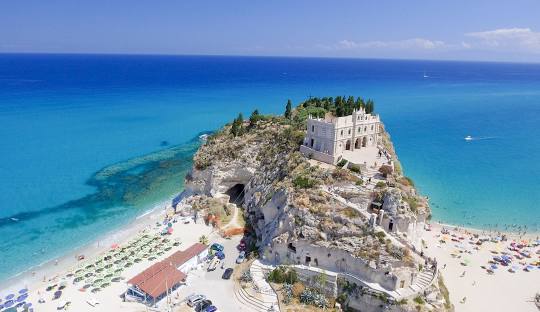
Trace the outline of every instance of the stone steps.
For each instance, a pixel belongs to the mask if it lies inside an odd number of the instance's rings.
[[[249,308],[250,311],[253,311],[266,312],[271,308],[271,304],[266,303],[259,299],[249,294],[246,290],[241,287],[237,285],[235,287],[235,295],[238,301],[245,306]]]
[[[256,291],[262,295],[264,302],[274,306],[279,312],[278,303],[278,299],[276,294],[268,283],[265,278],[265,270],[268,271],[274,268],[271,266],[263,265],[259,260],[255,260],[251,265],[250,270],[252,276],[253,282],[257,288]]]
[[[415,280],[414,284],[410,285],[408,289],[413,292],[412,294],[423,292],[431,283],[433,278],[434,278],[434,272],[429,271],[425,270],[427,271],[422,271],[417,277]]]
[[[255,297],[249,294],[246,290],[239,286],[236,286],[235,293],[236,296],[239,302],[248,307],[250,311],[253,311],[266,312],[270,309],[272,305],[271,303],[267,303],[258,298]]]

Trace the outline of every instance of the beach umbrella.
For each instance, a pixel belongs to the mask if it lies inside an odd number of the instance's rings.
[[[526,271],[528,272],[534,269],[534,266],[530,265],[527,265],[525,268]]]
[[[20,290],[19,289],[19,294],[26,294],[28,291],[28,289],[24,288]]]
[[[16,303],[12,300],[8,300],[4,302],[3,306],[4,308],[8,308],[14,305]]]
[[[16,301],[18,302],[22,302],[26,300],[28,297],[28,295],[26,294],[22,294],[24,295],[19,296]]]
[[[6,300],[10,300],[14,298],[16,296],[14,294],[10,294],[5,297]]]
[[[56,299],[60,297],[62,295],[62,291],[58,290],[54,293],[54,298]]]
[[[8,300],[3,304],[4,306],[4,308],[8,308],[14,305],[15,304],[14,300]]]
[[[494,270],[498,268],[498,266],[494,264],[493,264],[489,267]]]

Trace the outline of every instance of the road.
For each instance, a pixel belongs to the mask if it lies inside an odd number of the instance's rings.
[[[236,270],[236,259],[239,253],[236,247],[240,243],[241,236],[235,236],[231,239],[225,239],[221,238],[213,240],[210,240],[210,244],[217,242],[221,244],[225,247],[224,251],[226,256],[224,260],[225,264],[223,270],[220,264],[215,271],[206,272],[207,264],[203,269],[192,271],[188,274],[187,285],[178,289],[178,295],[181,300],[191,294],[202,294],[212,301],[214,305],[218,308],[220,312],[251,311],[236,301],[234,293],[234,282],[232,278],[228,280],[222,280],[222,274],[226,268],[232,268]],[[180,311],[191,311],[185,308]],[[176,291],[174,295],[176,298]]]

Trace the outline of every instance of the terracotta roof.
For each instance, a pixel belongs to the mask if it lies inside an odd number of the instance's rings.
[[[181,266],[183,264],[194,257],[199,254],[203,251],[208,248],[206,245],[200,243],[196,243],[191,246],[187,249],[183,251],[178,251],[173,254],[163,261],[167,261],[168,263],[172,263],[177,267]]]
[[[197,243],[182,251],[178,251],[164,260],[154,264],[128,281],[128,284],[134,285],[149,295],[155,298],[167,291],[167,286],[170,288],[176,284],[185,280],[187,275],[175,268],[178,267],[202,252],[208,247],[203,244]]]

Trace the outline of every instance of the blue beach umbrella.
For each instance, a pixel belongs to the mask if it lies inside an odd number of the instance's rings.
[[[495,270],[496,269],[498,268],[497,265],[493,264],[491,265],[491,269]]]
[[[28,298],[28,295],[26,294],[24,294],[22,295],[17,298],[17,302],[22,302]]]
[[[4,303],[4,307],[7,308],[8,308],[14,305],[14,301],[12,300],[8,300]]]
[[[19,289],[19,294],[26,294],[28,291],[29,290],[25,288],[20,290]]]
[[[10,294],[5,297],[6,300],[10,300],[14,298],[16,296],[14,294]]]

